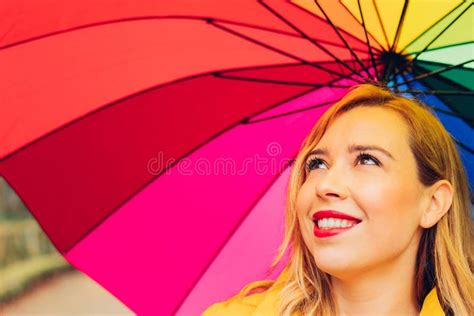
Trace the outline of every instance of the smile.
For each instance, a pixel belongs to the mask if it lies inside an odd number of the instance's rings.
[[[314,235],[319,238],[323,238],[332,236],[340,234],[349,230],[357,225],[362,221],[361,219],[339,211],[333,210],[319,210],[312,214],[312,220],[314,224]]]
[[[354,220],[335,218],[329,217],[331,218],[325,218],[314,221],[314,235],[319,238],[323,238],[332,236],[340,234],[349,230],[361,222],[360,221]]]

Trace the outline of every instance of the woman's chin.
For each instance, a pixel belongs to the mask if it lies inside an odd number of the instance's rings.
[[[356,274],[357,276],[357,272],[355,270],[345,269],[339,267],[335,267],[333,266],[331,267],[318,267],[320,270],[326,273],[332,277],[330,278],[336,278],[342,280],[348,280],[353,279]]]
[[[364,269],[365,263],[361,262],[360,258],[353,258],[354,260],[346,256],[333,255],[335,256],[323,256],[325,257],[318,256],[318,258],[315,257],[315,261],[318,269],[336,278],[341,279],[351,279],[357,275],[358,275],[360,271]]]

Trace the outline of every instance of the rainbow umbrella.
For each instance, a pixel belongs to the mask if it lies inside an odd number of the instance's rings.
[[[471,1],[393,1],[389,2],[367,1],[160,1],[144,0],[58,1],[4,1],[0,2],[0,70],[0,173],[23,201],[59,251],[71,264],[91,277],[139,315],[197,315],[211,304],[233,295],[248,281],[275,277],[282,267],[267,271],[282,237],[286,185],[293,160],[303,139],[322,113],[354,84],[380,80],[399,92],[418,97],[429,103],[457,141],[472,184],[474,178],[473,153],[473,13]]]

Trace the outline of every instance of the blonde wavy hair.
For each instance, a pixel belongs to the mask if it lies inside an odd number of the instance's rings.
[[[410,130],[409,143],[416,160],[419,181],[427,187],[444,178],[452,184],[454,193],[450,209],[434,226],[423,230],[417,254],[415,283],[419,310],[426,295],[432,288],[436,287],[438,298],[446,315],[467,315],[474,311],[473,292],[474,294],[473,222],[470,215],[470,191],[465,170],[461,161],[453,139],[433,113],[429,107],[418,101],[398,95],[385,88],[368,83],[353,87],[344,97],[325,112],[306,137],[295,160],[288,185],[286,205],[285,235],[269,271],[273,271],[288,252],[289,258],[284,267],[285,278],[275,281],[265,280],[249,284],[241,290],[236,299],[241,298],[256,290],[265,290],[278,285],[282,286],[279,292],[281,303],[279,308],[280,314],[286,316],[297,314],[306,315],[331,316],[336,315],[336,306],[332,295],[329,275],[318,269],[310,252],[304,242],[297,218],[295,205],[297,194],[305,180],[304,164],[309,153],[320,140],[329,126],[339,115],[356,107],[370,107],[375,106],[393,110],[402,116]]]

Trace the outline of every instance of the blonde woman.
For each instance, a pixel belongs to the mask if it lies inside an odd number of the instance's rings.
[[[425,105],[376,86],[365,84],[354,88],[323,115],[306,138],[294,163],[287,194],[285,236],[272,268],[290,251],[290,258],[277,280],[266,280],[250,283],[235,296],[224,302],[217,303],[208,308],[203,315],[318,315],[322,316],[347,315],[420,315],[425,316],[448,315],[469,316],[474,312],[473,245],[473,224],[470,214],[469,190],[465,172],[452,138],[438,120]]]

